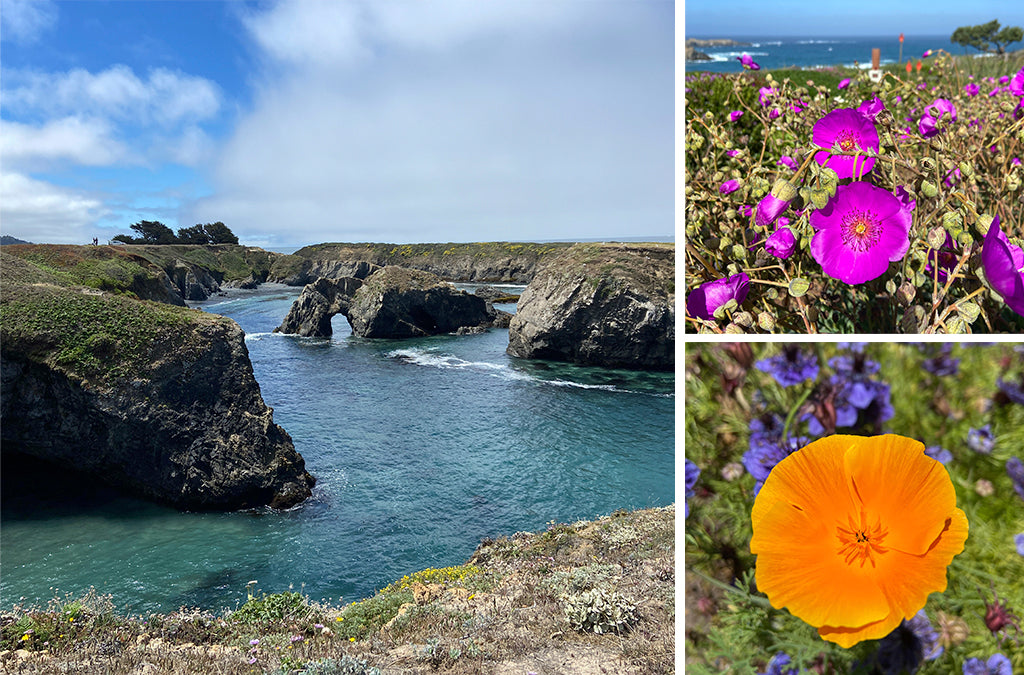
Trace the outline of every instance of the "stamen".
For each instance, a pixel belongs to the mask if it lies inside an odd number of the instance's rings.
[[[836,552],[844,557],[844,562],[851,564],[859,558],[861,568],[869,561],[872,567],[876,566],[875,555],[888,552],[887,548],[881,545],[889,530],[881,526],[880,518],[876,518],[875,524],[869,526],[866,512],[861,508],[859,523],[855,522],[852,515],[848,516],[848,528],[837,526],[837,537],[842,545]]]

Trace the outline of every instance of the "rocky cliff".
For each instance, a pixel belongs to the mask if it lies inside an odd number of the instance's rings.
[[[327,337],[333,333],[330,321],[333,316],[341,312],[349,322],[354,335],[361,337],[398,339],[482,329],[502,320],[504,313],[496,310],[483,298],[460,291],[429,272],[393,266],[375,269],[366,279],[349,277],[337,279],[321,278],[305,287],[281,325],[274,331],[306,336]]]
[[[275,424],[255,381],[241,329],[230,320],[196,311],[147,301],[75,283],[66,268],[48,267],[0,252],[0,355],[2,378],[0,425],[3,453],[20,453],[62,466],[145,497],[185,509],[234,509],[267,505],[285,509],[309,497],[314,482],[286,432]]]
[[[402,245],[369,243],[365,244],[329,243],[306,247],[289,256],[284,256],[276,260],[270,272],[269,280],[294,285],[308,284],[321,277],[332,278],[352,276],[351,267],[361,261],[379,266],[395,266],[425,271],[449,281],[527,283],[535,274],[542,261],[568,248],[572,244],[564,243],[535,244],[528,243],[490,242],[486,243],[411,244]]]
[[[521,295],[510,325],[508,353],[517,357],[555,360],[608,367],[659,370],[671,370],[674,366],[674,244],[577,244],[556,258],[550,259]]]

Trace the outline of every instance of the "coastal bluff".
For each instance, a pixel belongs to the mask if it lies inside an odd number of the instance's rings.
[[[508,353],[515,357],[554,360],[606,367],[668,371],[674,369],[674,298],[674,244],[605,244],[577,244],[546,263],[519,298],[517,312],[510,321]]]
[[[273,422],[273,412],[264,402],[253,373],[242,330],[231,320],[172,304],[139,299],[140,295],[167,298],[167,274],[157,265],[109,247],[12,247],[0,251],[0,384],[2,452],[31,457],[155,501],[188,510],[230,510],[266,506],[286,509],[307,499],[315,482],[286,432]]]
[[[711,61],[712,57],[698,49],[710,47],[724,47],[733,46],[746,47],[751,46],[751,43],[738,41],[730,39],[703,39],[691,38],[686,40],[685,45],[685,61]]]

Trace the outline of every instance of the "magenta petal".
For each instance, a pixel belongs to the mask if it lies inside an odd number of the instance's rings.
[[[1024,277],[1015,259],[1024,260],[1024,255],[1015,256],[1012,248],[1020,249],[1010,244],[1005,234],[1000,230],[998,218],[995,217],[983,242],[981,257],[986,278],[991,286],[1011,309],[1019,314],[1024,315]]]
[[[749,291],[749,277],[744,272],[729,277],[705,283],[690,292],[686,302],[687,313],[693,317],[709,320],[713,319],[714,311],[726,303],[731,299],[735,299],[737,303],[743,303]]]
[[[789,227],[779,227],[768,239],[765,244],[766,251],[775,257],[781,259],[787,259],[792,255],[796,247],[796,242],[795,235]]]
[[[863,114],[852,108],[845,108],[832,111],[817,121],[812,129],[812,140],[817,146],[831,151],[835,145],[848,152],[856,150],[877,152],[879,148],[879,137],[874,124]],[[821,165],[834,169],[840,179],[864,175],[871,171],[876,160],[872,158],[858,157],[843,155],[828,157],[827,153],[817,153],[816,159]]]
[[[755,220],[755,224],[761,226],[767,226],[773,223],[786,209],[790,202],[781,199],[769,193],[758,202]]]

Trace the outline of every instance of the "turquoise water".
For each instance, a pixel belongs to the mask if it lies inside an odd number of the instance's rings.
[[[507,330],[493,329],[485,334],[391,341],[354,338],[344,317],[335,317],[333,339],[315,339],[273,334],[300,290],[278,286],[218,298],[201,305],[205,310],[229,316],[242,326],[262,395],[318,480],[312,499],[289,512],[183,513],[119,495],[74,478],[5,470],[0,535],[0,607],[25,600],[43,604],[57,593],[80,593],[93,586],[127,612],[167,611],[184,605],[213,609],[233,607],[245,599],[247,582],[255,580],[262,591],[302,590],[314,599],[355,601],[411,571],[464,563],[482,539],[610,513],[615,510],[665,505],[674,502],[673,376],[523,361],[506,356]]]

